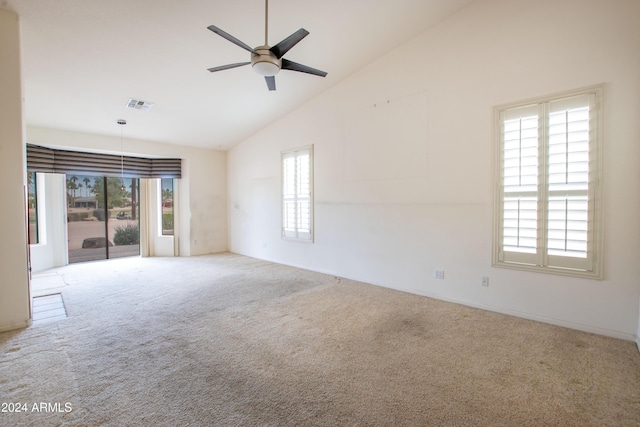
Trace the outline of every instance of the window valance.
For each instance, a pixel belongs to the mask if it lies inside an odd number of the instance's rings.
[[[63,150],[27,144],[27,171],[35,172],[93,175],[118,177],[122,176],[130,178],[181,178],[181,159],[153,158],[148,158]]]

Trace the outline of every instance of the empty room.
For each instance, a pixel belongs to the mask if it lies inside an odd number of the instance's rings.
[[[636,0],[415,0],[383,1],[205,0],[169,1],[0,0],[0,166],[2,185],[0,280],[0,426],[145,426],[150,425],[307,426],[636,426],[640,424],[640,155],[640,3]]]

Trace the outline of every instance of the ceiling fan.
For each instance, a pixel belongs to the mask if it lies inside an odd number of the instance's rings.
[[[303,28],[298,30],[277,44],[271,47],[268,44],[268,0],[265,0],[265,41],[264,45],[252,48],[238,39],[219,28],[213,25],[206,28],[251,53],[251,60],[247,62],[234,63],[216,67],[209,68],[208,71],[215,72],[243,66],[251,64],[254,71],[260,75],[264,76],[269,90],[272,91],[276,90],[275,76],[281,69],[295,71],[325,77],[328,73],[282,58],[288,51],[310,33]]]

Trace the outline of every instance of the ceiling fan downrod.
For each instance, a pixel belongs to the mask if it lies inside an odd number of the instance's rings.
[[[265,0],[265,42],[265,46],[268,46],[268,0]]]

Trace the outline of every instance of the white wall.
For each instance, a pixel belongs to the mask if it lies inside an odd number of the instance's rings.
[[[0,285],[0,331],[14,329],[28,326],[31,322],[28,279],[26,221],[26,176],[24,168],[24,129],[22,111],[22,93],[20,59],[20,31],[18,15],[0,8],[0,84],[0,183],[0,198],[3,207],[0,219],[0,269],[2,273]]]
[[[188,256],[227,251],[227,209],[226,152],[186,147],[124,138],[124,147],[125,155],[140,155],[182,158],[182,178],[176,181],[176,190],[180,198],[177,208],[178,250],[180,256]],[[28,126],[27,131],[27,143],[58,148],[120,154],[121,139],[118,138]]]
[[[30,246],[32,272],[36,272],[57,266],[62,266],[67,264],[68,257],[67,253],[66,202],[66,185],[65,176],[61,174],[37,174],[37,184],[39,235],[39,243]]]
[[[160,179],[143,180],[147,182],[147,204],[151,209],[151,213],[149,216],[149,228],[150,232],[149,239],[149,256],[174,256],[177,251],[176,243],[174,240],[174,236],[162,235],[162,227],[161,191],[161,183]],[[179,207],[179,196],[178,191],[174,188],[173,202]],[[174,213],[174,217],[179,221]]]
[[[436,27],[395,50],[231,150],[228,155],[230,251],[330,273],[411,292],[631,340],[638,335],[640,258],[640,169],[637,163],[640,158],[640,54],[639,2],[634,0],[542,0],[538,1],[478,0]],[[493,197],[496,149],[493,124],[493,106],[605,82],[605,165],[603,185],[605,212],[605,280],[600,281],[491,268]],[[315,244],[302,244],[280,239],[280,150],[315,144]],[[445,269],[445,280],[433,279],[434,269]],[[490,276],[490,287],[481,287],[481,276]]]

